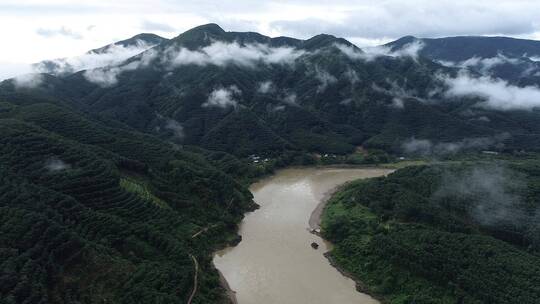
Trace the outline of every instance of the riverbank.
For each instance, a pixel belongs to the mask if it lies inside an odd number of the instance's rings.
[[[230,286],[220,270],[216,268],[217,273],[218,272],[220,284],[225,290],[226,295],[229,301],[229,303],[227,304],[238,304],[237,298],[236,296],[236,292],[230,288]]]
[[[322,218],[323,213],[327,203],[331,198],[343,185],[340,185],[326,192],[323,197],[320,201],[317,206],[312,212],[309,219],[309,227],[311,232],[321,236],[320,233]]]
[[[337,186],[325,193],[315,209],[313,211],[310,216],[309,222],[310,232],[322,238],[326,242],[331,243],[330,241],[324,238],[321,229],[322,217],[328,203],[332,196],[350,182],[345,183]],[[383,304],[387,303],[387,300],[381,295],[375,293],[363,282],[341,267],[332,256],[330,251],[323,254],[330,264],[333,267],[344,276],[354,281],[355,282],[356,290],[361,293],[366,294]],[[390,174],[396,170],[391,170],[386,175]]]
[[[311,232],[316,234],[320,236],[320,231],[321,227],[322,217],[325,208],[328,202],[337,191],[349,183],[350,181],[343,184],[337,186],[326,192],[321,199],[317,206],[312,212],[310,216],[308,224]],[[387,169],[388,171],[387,175],[393,173],[396,169],[392,167],[370,167],[348,166],[329,166],[324,168],[355,169],[359,168],[364,169],[372,169],[376,170]]]

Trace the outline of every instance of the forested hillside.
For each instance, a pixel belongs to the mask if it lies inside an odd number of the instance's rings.
[[[540,240],[539,236],[540,194],[540,165],[537,160],[498,161],[411,167],[400,170],[384,178],[354,182],[341,189],[329,202],[323,220],[323,234],[337,245],[329,255],[338,265],[364,283],[364,288],[390,303],[537,303],[540,298]]]
[[[0,86],[0,96],[14,100],[26,96],[59,100],[74,108],[99,115],[168,141],[224,151],[242,157],[254,154],[276,157],[286,152],[308,152],[326,154],[349,154],[359,145],[372,149],[380,149],[397,154],[407,152],[402,146],[412,139],[428,140],[435,144],[453,144],[481,138],[485,144],[468,146],[469,149],[536,150],[540,147],[540,121],[536,105],[537,96],[534,87],[523,87],[538,84],[536,74],[510,78],[512,84],[494,82],[501,87],[492,88],[494,79],[481,78],[480,68],[470,70],[471,75],[463,76],[465,65],[442,63],[445,58],[430,57],[431,42],[410,38],[398,41],[375,53],[361,50],[346,40],[329,35],[321,35],[305,40],[283,37],[271,38],[254,32],[228,32],[213,23],[194,28],[170,40],[141,36],[156,45],[121,62],[60,75],[40,74],[21,79],[6,80]],[[522,72],[528,67],[512,62],[505,63]],[[496,53],[492,43],[483,48]]]
[[[44,103],[26,105],[2,102],[0,106],[0,230],[0,297],[4,303],[185,303],[194,289],[195,260],[199,263],[198,284],[193,303],[214,303],[225,302],[216,271],[211,264],[211,252],[235,239],[236,225],[246,211],[253,208],[250,194],[243,185],[236,181],[234,176],[250,177],[250,169],[229,157],[206,158],[212,153],[192,152],[150,136],[135,132],[125,126],[109,127],[106,123],[62,107]],[[234,175],[229,175],[215,166],[220,166]]]

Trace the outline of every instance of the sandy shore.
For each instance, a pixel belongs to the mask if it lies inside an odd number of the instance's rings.
[[[312,212],[310,216],[309,222],[309,226],[312,231],[316,229],[320,229],[322,215],[328,201],[329,201],[333,194],[337,192],[343,185],[340,185],[326,192],[315,209]]]
[[[226,294],[229,300],[229,303],[232,304],[238,304],[238,302],[236,296],[236,292],[231,289],[227,281],[220,270],[216,268],[217,271],[219,275],[219,278],[221,286],[226,290]]]

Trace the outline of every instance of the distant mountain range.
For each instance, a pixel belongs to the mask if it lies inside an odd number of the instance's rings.
[[[540,117],[537,108],[540,104],[540,71],[536,58],[540,56],[540,42],[498,37],[459,37],[432,39],[405,37],[380,47],[361,49],[344,39],[322,34],[306,40],[283,37],[272,38],[253,32],[227,32],[214,23],[194,28],[170,40],[149,34],[144,34],[89,52],[98,63],[100,54],[109,59],[109,64],[79,70],[63,64],[64,60],[41,64],[49,74],[36,76],[39,81],[6,80],[0,86],[0,96],[7,100],[22,100],[26,102],[51,101],[116,120],[138,130],[178,143],[194,145],[244,156],[251,154],[277,155],[287,151],[300,151],[342,154],[352,152],[357,145],[398,153],[455,153],[456,149],[431,149],[436,146],[462,149],[537,150],[540,146]],[[129,57],[108,56],[118,49],[137,51]]]

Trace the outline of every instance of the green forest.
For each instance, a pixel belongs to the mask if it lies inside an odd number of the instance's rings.
[[[323,234],[336,245],[329,255],[331,260],[359,281],[359,288],[373,294],[385,303],[397,304],[414,303],[537,303],[540,298],[540,163],[535,156],[518,159],[503,159],[492,161],[462,161],[424,166],[414,166],[398,170],[386,177],[353,182],[341,188],[328,203],[323,218]]]
[[[198,261],[198,289],[192,303],[216,303],[225,302],[216,271],[211,264],[211,254],[216,249],[236,241],[236,226],[245,212],[256,208],[246,187],[247,179],[262,174],[227,154],[179,147],[150,136],[135,132],[124,126],[95,119],[87,115],[49,104],[40,103],[24,105],[2,102],[0,108],[0,257],[0,303],[185,303],[193,290],[195,268],[192,256]]]

